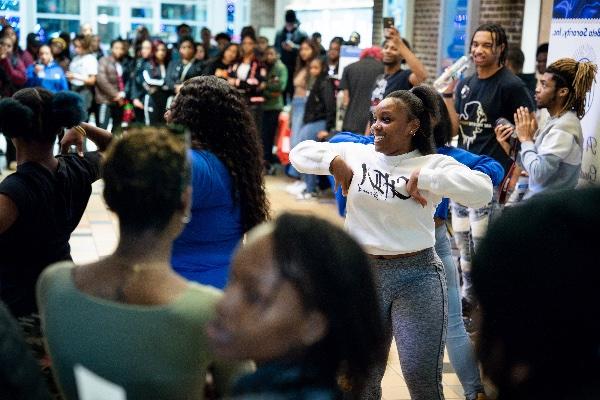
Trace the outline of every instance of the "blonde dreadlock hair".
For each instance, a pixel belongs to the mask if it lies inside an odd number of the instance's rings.
[[[565,104],[561,110],[560,114],[573,109],[581,120],[585,114],[585,110],[586,96],[595,81],[595,77],[597,70],[597,66],[591,62],[579,62],[570,58],[562,58],[552,63],[546,70],[547,73],[552,73],[557,89],[565,87],[569,89],[569,93]]]

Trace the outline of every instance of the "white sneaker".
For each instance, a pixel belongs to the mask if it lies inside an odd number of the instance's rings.
[[[297,181],[292,184],[288,185],[287,185],[285,189],[287,193],[294,195],[296,195],[302,193],[306,188],[306,183],[302,181]]]
[[[318,197],[313,193],[309,192],[305,190],[302,191],[302,192],[296,195],[296,200],[310,200],[315,199]]]

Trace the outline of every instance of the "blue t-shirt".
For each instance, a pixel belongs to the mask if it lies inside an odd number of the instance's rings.
[[[243,234],[240,205],[234,201],[231,177],[225,165],[212,152],[201,150],[190,150],[189,155],[192,168],[192,181],[193,195],[191,215],[191,219],[180,236],[175,241],[173,245],[172,264],[176,272],[189,280],[223,289],[226,284],[232,255]]]

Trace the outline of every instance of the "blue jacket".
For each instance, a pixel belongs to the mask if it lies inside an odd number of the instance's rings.
[[[483,155],[477,155],[465,150],[449,146],[442,146],[437,149],[438,154],[446,155],[451,157],[470,168],[484,173],[490,177],[494,186],[499,185],[504,177],[504,169],[501,164],[490,157]],[[355,134],[348,132],[341,132],[330,139],[330,143],[348,142],[359,143],[367,145],[374,143],[374,137]],[[449,199],[443,198],[437,208],[434,216],[443,219],[447,219],[449,202]],[[346,198],[342,196],[340,188],[335,194],[338,205],[338,210],[341,216],[345,216]],[[330,178],[333,187],[333,177]]]
[[[54,93],[67,90],[69,89],[68,84],[63,69],[56,63],[53,61],[44,67],[42,76],[41,76],[35,72],[35,66],[40,64],[33,64],[27,67],[26,74],[27,79],[26,86],[29,87],[33,87],[40,86]]]

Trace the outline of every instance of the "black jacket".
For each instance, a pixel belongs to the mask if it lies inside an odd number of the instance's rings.
[[[175,84],[179,84],[184,82],[184,81],[197,76],[200,76],[202,72],[202,62],[194,59],[191,63],[192,63],[186,74],[182,78],[182,74],[184,67],[184,65],[181,60],[174,60],[169,63],[166,74],[165,82],[170,90],[174,90]]]
[[[326,130],[330,131],[335,127],[336,111],[336,102],[334,85],[331,79],[326,75],[322,75],[315,81],[308,97],[305,109],[303,121],[305,123],[315,122],[316,121],[326,119]]]

